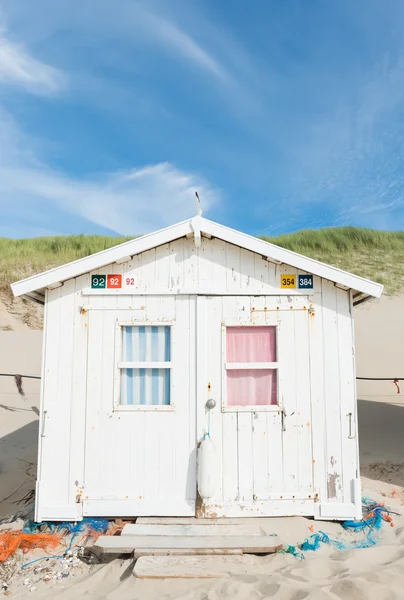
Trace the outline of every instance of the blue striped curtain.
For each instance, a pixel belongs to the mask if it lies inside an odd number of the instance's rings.
[[[170,369],[164,368],[137,368],[135,369],[121,369],[121,395],[120,402],[124,405],[170,405]],[[123,326],[122,331],[122,362],[137,361],[169,362],[171,358],[171,328],[167,326]]]

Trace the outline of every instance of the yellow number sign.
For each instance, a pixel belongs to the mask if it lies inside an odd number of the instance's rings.
[[[296,283],[297,279],[296,275],[292,274],[282,274],[281,277],[281,288],[284,289],[293,289],[297,287]]]

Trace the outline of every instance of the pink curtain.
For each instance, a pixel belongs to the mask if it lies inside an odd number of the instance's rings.
[[[227,405],[235,406],[277,405],[277,369],[233,369],[227,371]],[[228,327],[226,334],[226,346],[227,362],[276,362],[276,327]]]
[[[226,334],[227,362],[276,362],[276,327],[272,326],[264,326],[262,327],[227,327]]]

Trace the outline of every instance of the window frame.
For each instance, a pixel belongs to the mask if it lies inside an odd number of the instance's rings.
[[[280,412],[282,408],[280,389],[280,374],[281,370],[279,356],[279,338],[280,326],[279,322],[273,323],[263,323],[259,324],[253,323],[246,323],[242,324],[233,322],[222,322],[222,413],[239,412]],[[238,405],[227,405],[227,371],[236,369],[250,370],[257,369],[268,370],[272,369],[277,371],[276,383],[277,389],[277,403],[269,405],[250,405],[246,406]],[[275,327],[275,336],[276,352],[277,362],[268,362],[232,363],[228,363],[226,359],[227,355],[227,328],[232,328],[235,327],[240,328],[271,327]]]
[[[174,392],[175,386],[173,374],[174,373],[175,343],[175,320],[160,321],[129,321],[117,320],[115,327],[115,344],[114,367],[114,383],[113,406],[113,411],[120,412],[174,412],[175,408],[175,403]],[[121,371],[126,368],[169,368],[171,373],[170,376],[170,404],[160,405],[150,405],[120,404],[121,386]],[[165,326],[170,327],[170,356],[171,360],[168,362],[144,361],[122,361],[122,328],[126,326],[140,327],[145,326]]]

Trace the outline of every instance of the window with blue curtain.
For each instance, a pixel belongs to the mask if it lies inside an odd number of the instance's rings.
[[[121,368],[121,384],[120,405],[170,405],[171,359],[171,326],[140,326],[124,325],[122,329],[122,352],[121,361],[125,364],[125,368]],[[130,363],[135,363],[131,368]]]

